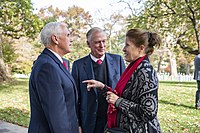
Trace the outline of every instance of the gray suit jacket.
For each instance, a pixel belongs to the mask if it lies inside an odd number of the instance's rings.
[[[200,82],[200,54],[199,54],[195,57],[194,64],[195,69],[194,72],[194,78],[195,80],[199,80]]]

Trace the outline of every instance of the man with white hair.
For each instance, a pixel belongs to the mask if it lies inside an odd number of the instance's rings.
[[[72,77],[67,69],[65,63],[64,65],[62,57],[66,54],[70,52],[70,34],[65,23],[55,22],[51,22],[46,24],[42,30],[40,35],[42,43],[46,47],[43,51],[38,57],[33,66],[29,82],[29,90],[30,98],[31,114],[30,123],[28,131],[30,133],[78,133],[78,126],[77,107],[78,97],[75,83]]]

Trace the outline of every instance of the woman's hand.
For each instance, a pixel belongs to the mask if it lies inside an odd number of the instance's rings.
[[[109,92],[108,90],[106,99],[108,103],[110,103],[115,104],[116,100],[120,97],[118,96],[112,92],[110,90]]]
[[[106,86],[104,84],[99,81],[93,80],[84,80],[86,81],[82,81],[82,83],[87,83],[87,88],[89,92],[91,88],[97,88],[102,89]]]

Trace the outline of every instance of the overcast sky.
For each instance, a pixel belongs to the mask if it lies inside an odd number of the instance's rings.
[[[106,20],[105,18],[109,18],[111,14],[117,14],[119,13],[125,16],[127,16],[132,13],[131,12],[127,5],[127,4],[120,2],[122,3],[117,2],[121,0],[31,0],[31,4],[32,3],[34,8],[36,11],[42,8],[48,7],[52,5],[54,7],[58,7],[59,9],[66,10],[69,8],[67,7],[71,7],[74,5],[84,8],[85,11],[89,11],[89,12],[92,16],[93,20],[95,21],[95,25],[101,25],[101,22],[98,20],[104,18],[104,20]],[[128,2],[132,7],[134,3],[134,7],[138,8],[139,6],[137,0],[123,0],[127,2]]]
[[[58,7],[60,9],[67,10],[67,8],[72,6],[75,5],[82,7],[85,11],[89,11],[92,16],[98,12],[98,11],[105,12],[106,14],[117,11],[117,10],[121,10],[125,9],[122,7],[126,5],[124,4],[117,4],[117,2],[118,0],[85,0],[31,0],[31,4],[32,3],[34,8],[37,9],[39,9],[43,7],[49,7],[51,4],[54,7]],[[112,7],[111,5],[112,3]]]

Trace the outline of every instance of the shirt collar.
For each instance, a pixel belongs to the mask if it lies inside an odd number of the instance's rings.
[[[48,50],[50,50],[61,62],[62,64],[63,62],[63,61],[61,57],[55,52],[52,50],[48,48]]]
[[[91,54],[90,55],[91,59],[95,62],[97,62],[97,60],[101,59],[103,62],[105,58],[105,53],[101,58],[97,58],[95,57]]]

